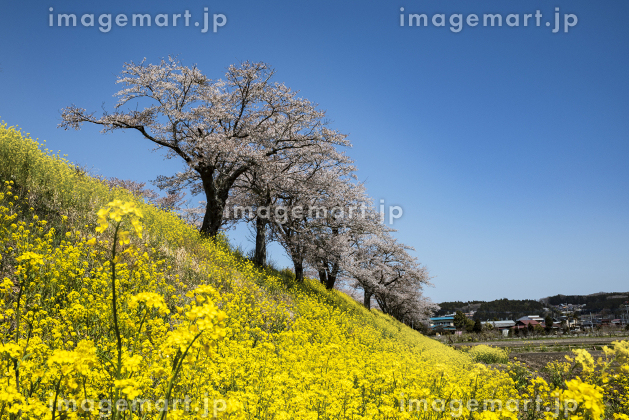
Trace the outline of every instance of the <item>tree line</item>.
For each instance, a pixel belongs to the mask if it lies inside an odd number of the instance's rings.
[[[477,320],[497,320],[506,318],[510,319],[514,319],[533,314],[542,314],[544,306],[541,302],[529,299],[523,300],[516,300],[504,298],[492,301],[476,301],[462,302],[458,301],[452,302],[444,302],[439,304],[440,308],[437,314],[442,315],[459,311],[467,312],[474,311],[473,319]]]
[[[629,292],[623,293],[600,293],[589,295],[557,295],[549,297],[545,299],[550,305],[569,304],[585,304],[587,311],[597,312],[605,309],[612,310],[617,310],[619,306],[629,301]]]
[[[199,214],[200,234],[212,238],[235,223],[246,222],[255,230],[254,264],[265,266],[267,258],[267,243],[278,241],[292,260],[296,281],[303,282],[305,271],[311,270],[329,290],[342,279],[363,292],[363,303],[368,309],[374,300],[382,311],[406,322],[425,320],[437,306],[421,294],[423,287],[430,285],[428,270],[409,253],[414,249],[398,241],[391,235],[394,230],[384,224],[363,184],[357,180],[355,164],[345,152],[351,145],[346,135],[330,127],[324,111],[283,84],[273,81],[275,71],[266,63],[245,62],[228,67],[224,79],[210,80],[196,66],[186,67],[172,57],[157,64],[125,63],[117,82],[124,87],[114,95],[119,99],[112,112],[105,111],[99,116],[73,105],[63,109],[61,127],[76,130],[85,122],[101,126],[104,133],[120,130],[132,130],[166,152],[166,157],[179,159],[183,165],[182,171],[172,175],[159,175],[156,185],[174,195],[186,190],[205,199]]]

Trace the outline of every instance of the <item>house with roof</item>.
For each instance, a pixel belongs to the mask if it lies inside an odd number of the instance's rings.
[[[502,332],[503,335],[508,335],[508,333],[509,329],[510,329],[516,325],[515,321],[507,320],[503,320],[501,321],[489,321],[481,322],[482,325],[490,325],[494,328]]]
[[[574,329],[579,328],[580,324],[580,323],[576,318],[567,316],[560,316],[559,318],[559,322],[561,326],[564,326],[570,329]]]
[[[508,329],[514,326],[515,326],[516,322],[511,320],[504,320],[500,321],[489,321],[481,322],[482,325],[486,325],[486,324],[490,325],[494,328],[499,330]]]
[[[539,323],[543,323],[544,322],[544,318],[537,315],[529,315],[520,318],[516,321],[525,320],[533,320]]]
[[[512,328],[517,329],[528,329],[530,324],[531,328],[535,328],[535,326],[543,326],[543,324],[535,320],[529,319],[523,319],[528,317],[524,317],[517,320]]]
[[[454,322],[454,314],[447,315],[440,317],[436,317],[430,318],[430,327],[433,329],[442,329],[446,331],[455,331],[456,329]]]

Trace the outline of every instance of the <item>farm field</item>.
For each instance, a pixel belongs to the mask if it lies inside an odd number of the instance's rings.
[[[537,347],[550,346],[595,346],[608,345],[615,341],[626,339],[628,337],[618,336],[612,337],[596,337],[566,338],[530,339],[513,339],[501,341],[500,340],[479,342],[468,342],[452,343],[453,347],[485,345],[508,348],[529,347],[533,346]]]
[[[540,372],[550,363],[555,362],[565,362],[566,356],[571,357],[575,355],[571,352],[555,352],[552,351],[548,352],[532,352],[512,353],[510,356],[510,360],[514,362],[518,361],[526,364],[530,370]],[[589,351],[590,355],[595,359],[605,356],[603,351]]]

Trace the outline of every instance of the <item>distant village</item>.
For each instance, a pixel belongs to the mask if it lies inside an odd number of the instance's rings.
[[[471,332],[473,322],[480,323],[482,330],[499,330],[504,336],[525,334],[532,331],[540,332],[541,331],[558,333],[559,332],[586,332],[590,330],[598,330],[603,328],[614,329],[629,328],[629,300],[617,307],[616,311],[603,310],[594,312],[589,311],[587,303],[561,303],[554,305],[549,304],[542,308],[541,314],[520,316],[516,319],[503,318],[499,319],[479,319],[479,315],[487,315],[486,311],[481,313],[470,308],[481,308],[480,304],[468,304],[464,309],[471,309],[467,312],[457,311],[464,315],[467,321],[468,328],[462,327],[460,321],[458,327],[456,320],[457,312],[435,316],[430,318],[429,326],[432,331],[438,333],[451,333],[465,331]],[[616,298],[627,298],[627,296],[612,296]]]

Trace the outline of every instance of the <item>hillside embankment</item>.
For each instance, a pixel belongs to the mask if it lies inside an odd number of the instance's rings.
[[[150,205],[127,190],[110,187],[18,130],[4,125],[0,127],[0,333],[0,381],[0,419],[74,419],[107,417],[113,419],[181,419],[209,417],[243,419],[354,419],[461,418],[522,418],[521,409],[489,409],[481,403],[486,400],[508,401],[526,396],[542,398],[545,408],[554,402],[551,387],[534,382],[522,382],[517,372],[493,370],[466,353],[429,339],[376,310],[368,310],[339,291],[327,291],[318,281],[297,282],[290,271],[261,270],[231,248],[226,238],[206,239],[174,213]],[[580,385],[575,414],[596,415],[605,405],[602,394],[586,406],[584,397],[598,386],[593,382]],[[526,418],[544,418],[542,410],[532,416]]]

